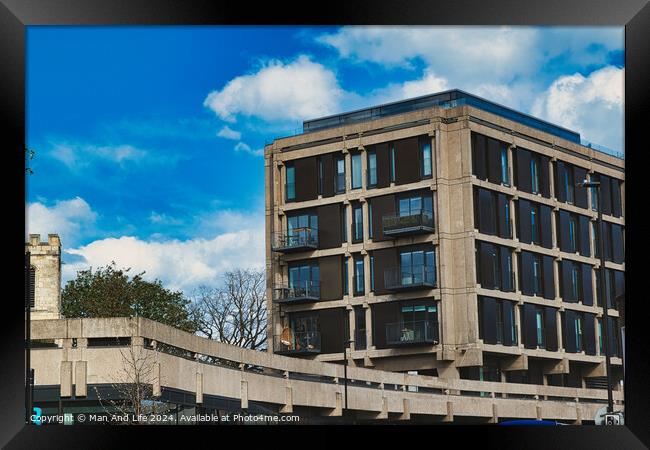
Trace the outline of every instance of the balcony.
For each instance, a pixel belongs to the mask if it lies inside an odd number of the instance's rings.
[[[289,233],[274,233],[272,241],[272,250],[276,252],[287,253],[306,251],[311,251],[317,249],[318,245],[318,231],[310,228],[298,228]]]
[[[386,344],[390,346],[417,345],[434,345],[439,343],[438,332],[438,324],[436,320],[425,320],[421,321],[417,321],[390,323],[386,324]]]
[[[315,302],[320,300],[320,284],[312,281],[304,281],[292,286],[280,286],[273,289],[273,301],[277,303],[292,303],[290,304]]]
[[[320,332],[316,331],[309,331],[307,332],[291,332],[274,336],[273,342],[274,348],[274,353],[284,355],[315,354],[320,353],[321,345],[321,339]]]
[[[427,266],[422,265],[404,268],[397,267],[391,268],[387,268],[384,273],[384,284],[386,289],[394,292],[421,289],[431,289],[436,287],[436,275],[435,266]]]
[[[383,216],[382,220],[383,234],[386,236],[399,236],[419,234],[434,233],[434,224],[432,212],[426,211],[421,211],[414,214],[408,215],[397,215],[399,214]]]

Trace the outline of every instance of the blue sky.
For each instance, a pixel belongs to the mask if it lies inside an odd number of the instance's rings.
[[[28,185],[28,232],[61,234],[64,250],[64,280],[70,279],[78,269],[115,262],[161,279],[169,286],[189,293],[200,284],[214,285],[227,267],[263,267],[263,145],[274,138],[294,133],[306,119],[452,88],[463,89],[580,132],[584,139],[623,152],[623,90],[624,34],[621,28],[440,27],[27,27],[27,146],[37,151]]]

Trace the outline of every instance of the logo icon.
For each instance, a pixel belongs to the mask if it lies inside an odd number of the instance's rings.
[[[37,425],[41,425],[42,423],[41,419],[42,413],[42,409],[38,407],[33,407],[34,413],[32,416],[32,422]]]

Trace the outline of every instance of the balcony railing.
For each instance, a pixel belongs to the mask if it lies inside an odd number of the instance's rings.
[[[319,301],[320,299],[320,284],[313,281],[305,281],[289,286],[278,286],[273,289],[273,300],[277,303],[299,303]]]
[[[307,332],[293,332],[286,334],[274,336],[274,353],[281,354],[316,354],[320,353],[321,345],[321,336],[319,331],[309,331]]]
[[[384,276],[384,285],[387,290],[398,291],[416,289],[436,288],[436,275],[435,266],[430,266],[420,265],[406,268],[395,267],[385,269]]]
[[[383,234],[387,236],[395,236],[412,234],[433,233],[434,231],[434,224],[432,212],[423,210],[410,215],[402,215],[396,214],[383,216],[382,220]]]
[[[273,233],[272,247],[273,251],[285,253],[304,251],[309,251],[317,249],[318,245],[318,231],[310,228],[298,228],[289,233]]]
[[[366,349],[367,345],[367,342],[366,337],[367,337],[365,329],[359,329],[355,330],[355,337],[354,346],[356,350],[361,350]]]
[[[401,345],[424,344],[439,344],[438,329],[438,324],[437,320],[424,320],[422,321],[417,321],[390,323],[386,324],[386,341],[387,345],[396,346]]]

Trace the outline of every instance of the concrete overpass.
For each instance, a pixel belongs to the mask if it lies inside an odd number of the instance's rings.
[[[100,319],[65,319],[33,321],[31,325],[32,339],[35,345],[54,341],[58,345],[32,349],[32,366],[35,370],[35,387],[58,386],[60,398],[85,398],[92,386],[129,381],[120,377],[125,348],[151,360],[153,394],[158,395],[166,388],[195,394],[195,403],[200,406],[205,396],[217,396],[237,401],[242,409],[247,409],[250,401],[276,405],[279,413],[294,413],[307,410],[323,419],[340,417],[343,413],[344,399],[344,370],[343,365],[278,355],[228,345],[204,338],[144,318],[104,318]],[[606,390],[463,380],[390,372],[358,367],[348,367],[348,409],[356,418],[378,420],[394,419],[407,420],[417,419],[435,422],[469,421],[491,423],[506,419],[547,419],[579,424],[583,421],[592,421],[597,410],[606,404]],[[618,409],[622,409],[623,391],[614,391],[614,399]]]

